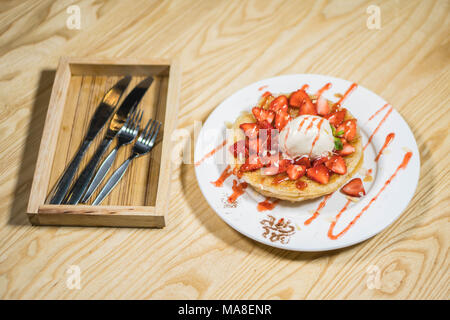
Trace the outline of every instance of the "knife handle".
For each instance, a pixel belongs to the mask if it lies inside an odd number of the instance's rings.
[[[87,190],[81,201],[82,203],[86,203],[103,180],[110,169],[116,157],[118,150],[119,145],[118,147],[117,145],[110,153],[101,164]]]
[[[89,162],[82,172],[64,201],[64,204],[70,204],[74,205],[78,203],[86,190],[98,164],[102,156],[111,143],[112,139],[103,139],[101,143],[97,149]]]
[[[74,157],[71,161],[69,165],[65,170],[63,175],[62,175],[53,191],[51,193],[49,204],[61,204],[68,191],[82,159],[92,140],[84,140],[82,144]]]

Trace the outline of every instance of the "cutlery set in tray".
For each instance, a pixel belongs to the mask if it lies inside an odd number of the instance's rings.
[[[180,85],[179,66],[172,61],[158,60],[61,58],[55,78],[29,200],[28,215],[32,225],[122,226],[129,227],[163,227],[169,198],[171,133],[175,127],[178,110],[178,96]]]

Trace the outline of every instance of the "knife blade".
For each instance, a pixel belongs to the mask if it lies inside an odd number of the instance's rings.
[[[114,114],[111,120],[107,131],[103,140],[81,174],[64,200],[63,203],[68,204],[78,204],[86,190],[95,172],[95,170],[104,153],[125,122],[132,107],[137,105],[140,101],[153,81],[153,77],[147,77],[138,84],[127,96],[121,105]]]
[[[103,127],[111,115],[126,88],[131,80],[131,76],[126,76],[120,80],[111,88],[107,92],[98,106],[90,122],[89,128],[77,152],[50,194],[48,198],[50,204],[60,204],[66,195],[67,192],[83,157],[90,144]]]

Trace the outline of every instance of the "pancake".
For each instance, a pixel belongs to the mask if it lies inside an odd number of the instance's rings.
[[[296,202],[312,199],[335,192],[357,173],[363,163],[363,152],[362,139],[358,126],[356,137],[351,141],[351,145],[355,148],[355,152],[349,155],[343,157],[347,167],[347,173],[343,175],[332,173],[327,184],[321,184],[309,178],[305,175],[299,179],[307,183],[307,187],[301,190],[296,187],[296,181],[287,180],[277,184],[273,183],[274,179],[281,174],[270,176],[266,175],[262,175],[259,169],[247,172],[243,172],[241,178],[251,186],[255,190],[265,196]],[[245,123],[253,123],[257,121],[251,113],[243,113],[238,117],[233,125],[233,129],[234,135],[233,140],[228,144],[231,145],[235,142],[245,138],[243,130],[239,128],[240,124]],[[267,99],[262,99],[258,105],[265,108],[268,104]],[[355,119],[348,110],[344,120]],[[242,163],[238,163],[237,159],[233,158],[233,165],[238,169]],[[295,117],[297,110],[290,110],[298,108],[290,108],[289,113]],[[314,100],[314,95],[310,97]],[[332,105],[330,101],[327,102]]]

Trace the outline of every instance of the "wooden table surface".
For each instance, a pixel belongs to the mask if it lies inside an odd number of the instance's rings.
[[[341,298],[384,299],[449,299],[449,155],[450,12],[448,0],[402,0],[266,1],[262,0],[148,1],[4,1],[0,9],[0,298],[89,298],[286,299],[337,299]],[[191,163],[173,167],[170,209],[167,227],[163,229],[132,229],[60,227],[31,227],[25,212],[53,79],[59,56],[100,57],[179,57],[183,70],[178,128],[193,131],[194,120],[203,121],[222,100],[240,88],[258,80],[283,74],[298,73],[326,74],[357,82],[385,98],[401,113],[413,131],[421,153],[421,175],[416,193],[407,209],[394,224],[373,238],[355,246],[331,252],[303,253],[280,250],[257,243],[236,232],[222,221],[207,204],[199,189]],[[72,4],[80,6],[81,29],[68,29],[66,21],[72,15],[65,10]],[[379,5],[381,16],[381,29],[368,28],[367,21],[373,13],[365,11],[372,4]],[[72,288],[70,275],[71,266],[79,266],[81,288]]]

